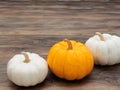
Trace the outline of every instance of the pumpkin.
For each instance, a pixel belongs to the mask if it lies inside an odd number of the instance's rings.
[[[50,69],[57,77],[68,80],[78,80],[83,78],[88,75],[92,71],[94,64],[93,56],[92,55],[88,49],[85,45],[79,42],[77,42],[73,40],[69,40],[65,39],[65,40],[59,42],[52,46],[48,54],[47,60],[48,64],[48,65]]]
[[[48,71],[48,66],[46,61],[41,57],[37,54],[28,52],[23,52],[20,54],[15,55],[8,63],[7,66],[7,73],[9,80],[10,80],[14,83],[19,86],[24,86],[28,87],[29,86],[33,86],[39,83],[43,82],[47,75]]]
[[[96,32],[96,36],[95,34],[94,36],[89,38],[86,42],[85,44],[89,49],[93,55],[94,56],[95,64],[104,65],[113,65],[119,63],[120,63],[120,54],[119,56],[120,52],[120,37],[119,37],[115,35],[105,34],[101,34],[100,32]]]

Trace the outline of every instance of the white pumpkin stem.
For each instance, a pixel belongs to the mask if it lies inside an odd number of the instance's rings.
[[[68,46],[68,50],[72,50],[73,49],[72,44],[70,41],[71,40],[65,39],[64,38],[64,42],[67,42]]]
[[[30,61],[28,54],[24,52],[21,53],[23,54],[25,58],[24,62],[27,63],[31,62]]]
[[[96,32],[96,35],[98,35],[100,39],[100,40],[105,41],[104,37],[103,36],[100,32]]]

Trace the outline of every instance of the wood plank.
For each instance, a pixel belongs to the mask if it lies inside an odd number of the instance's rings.
[[[18,3],[17,1],[13,1],[16,3],[10,2],[6,0],[4,3],[0,4],[0,13],[1,11],[0,18],[0,30],[3,32],[0,32],[0,35],[37,35],[41,35],[41,33],[45,35],[47,34],[46,31],[51,35],[58,35],[59,33],[64,35],[66,34],[70,34],[69,35],[77,32],[72,31],[74,30],[80,32],[82,31],[80,30],[96,30],[101,31],[103,30],[107,32],[107,31],[112,30],[119,30],[120,22],[120,3],[110,2],[105,3],[101,3],[93,2],[95,3],[87,2],[72,2],[74,3],[64,1],[60,2],[57,2],[55,1],[51,3],[50,1],[48,2],[38,2],[37,4],[31,3],[24,5],[24,4],[25,2]],[[58,33],[52,33],[55,31],[60,32]],[[66,33],[64,31],[64,30],[69,31]],[[11,30],[14,30],[14,32],[11,32]]]

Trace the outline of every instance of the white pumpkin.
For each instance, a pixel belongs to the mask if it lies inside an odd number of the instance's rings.
[[[37,84],[42,82],[46,77],[48,72],[48,66],[46,61],[41,57],[37,54],[28,52],[23,52],[23,53],[15,55],[8,63],[7,66],[7,73],[9,80],[10,80],[14,83],[19,86],[33,86]]]
[[[93,55],[94,56],[95,64],[106,65],[111,65],[115,64],[120,63],[120,37],[119,37],[115,35],[106,34],[102,34],[98,32],[96,32],[96,35],[88,39],[85,44],[89,49]]]

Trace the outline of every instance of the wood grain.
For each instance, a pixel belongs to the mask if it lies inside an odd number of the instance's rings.
[[[46,60],[48,52],[51,46],[57,42],[62,40],[66,38],[71,39],[85,43],[87,39],[95,34],[95,32],[99,31],[103,33],[107,33],[114,34],[120,36],[120,0],[1,0],[0,3],[0,90],[57,90],[55,89],[62,90],[60,89],[67,90],[119,90],[120,88],[120,64],[112,66],[95,66],[95,67],[92,73],[87,77],[81,80],[77,81],[70,81],[62,80],[56,77],[50,72],[49,73],[46,79],[43,83],[37,85],[37,86],[26,88],[22,87],[18,87],[8,80],[6,73],[6,69],[7,63],[12,56],[23,51],[28,51],[37,53],[44,57]]]

